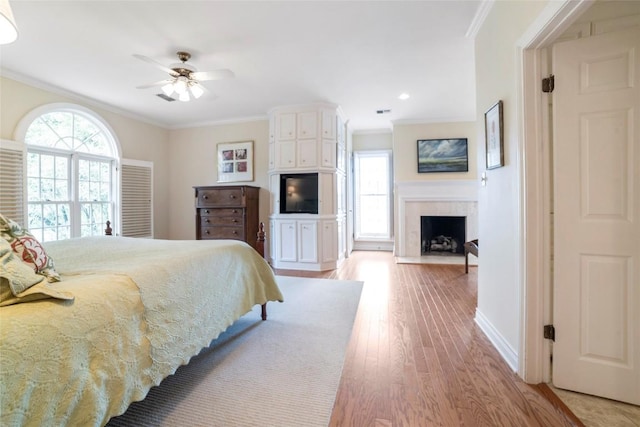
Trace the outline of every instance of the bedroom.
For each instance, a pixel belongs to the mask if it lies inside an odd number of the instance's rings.
[[[485,24],[479,31],[475,47],[476,89],[468,94],[473,106],[473,112],[463,117],[464,124],[430,119],[431,123],[397,124],[392,130],[397,174],[414,170],[414,159],[397,153],[414,153],[415,140],[428,136],[438,137],[457,132],[468,134],[478,161],[470,164],[471,170],[463,179],[477,182],[483,169],[483,113],[496,99],[504,99],[506,108],[506,167],[488,172],[488,186],[478,194],[481,221],[479,235],[486,243],[478,277],[479,309],[513,368],[523,374],[527,340],[530,348],[540,344],[530,337],[533,333],[523,330],[524,309],[521,302],[522,295],[532,293],[526,287],[524,276],[530,281],[541,280],[534,276],[539,261],[524,262],[521,253],[529,243],[524,241],[521,222],[523,200],[536,201],[537,196],[527,199],[521,193],[523,171],[519,160],[523,144],[519,128],[523,125],[518,106],[518,73],[513,48],[532,25],[539,25],[540,20],[548,22],[563,5],[549,5],[544,2],[509,5],[499,3],[490,11],[491,25]],[[1,47],[3,63],[2,81],[0,138],[12,140],[20,119],[35,107],[52,102],[71,102],[91,109],[105,119],[114,130],[122,144],[123,157],[151,161],[154,165],[154,237],[176,239],[193,237],[192,186],[214,183],[214,174],[211,157],[202,154],[213,152],[216,142],[255,140],[255,159],[267,159],[268,121],[264,118],[242,122],[177,128],[159,126],[124,115],[91,99],[77,97],[68,92],[31,82],[22,82],[4,70],[5,61],[11,58],[10,46]],[[255,185],[268,188],[266,162],[255,162]],[[133,86],[144,83],[154,75],[149,68],[132,61],[131,67],[139,71]],[[133,46],[125,56],[135,53],[149,53],[143,46]],[[21,1],[11,3],[19,21]],[[261,203],[261,219],[266,220],[269,208]],[[427,179],[416,174],[409,177],[395,177],[408,180]],[[532,381],[538,381],[544,376],[540,373],[532,376]],[[488,48],[498,43],[503,50]],[[501,61],[495,70],[490,65],[496,61]],[[511,14],[516,18],[508,20],[500,19]],[[156,49],[166,49],[166,43]]]

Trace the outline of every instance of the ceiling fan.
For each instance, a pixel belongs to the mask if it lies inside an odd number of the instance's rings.
[[[156,61],[143,55],[135,54],[133,56],[141,60],[151,64],[168,73],[172,77],[157,82],[136,87],[139,89],[143,89],[161,85],[163,91],[168,98],[175,92],[178,96],[178,100],[188,102],[192,96],[197,99],[204,93],[206,89],[200,82],[205,81],[225,79],[234,77],[234,73],[230,70],[226,69],[221,69],[203,72],[199,72],[192,64],[187,62],[191,57],[190,53],[184,51],[180,51],[176,53],[181,62],[171,64],[167,67]]]

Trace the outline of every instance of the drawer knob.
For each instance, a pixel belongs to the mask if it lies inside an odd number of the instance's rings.
[[[228,197],[230,197],[230,199],[235,199],[236,197],[236,196],[232,194]]]
[[[208,209],[203,211],[205,212],[203,213],[209,214],[210,212]]]
[[[209,196],[205,195],[204,194],[203,199],[207,200],[209,198],[207,197]]]
[[[239,221],[237,219],[233,219],[232,222],[236,223]]]
[[[208,218],[204,220],[206,221],[204,222],[209,223],[210,222]]]
[[[237,231],[234,230],[233,233],[235,235],[239,234],[237,232]]]
[[[209,230],[206,230],[205,233],[206,234],[208,235],[209,234]]]

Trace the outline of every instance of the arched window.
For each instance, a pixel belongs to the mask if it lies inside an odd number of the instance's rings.
[[[27,146],[27,206],[28,230],[42,241],[46,241],[103,234],[106,220],[113,220],[117,202],[117,164],[119,157],[119,148],[114,136],[106,124],[95,113],[81,107],[67,104],[53,104],[34,111],[24,133],[24,141]]]

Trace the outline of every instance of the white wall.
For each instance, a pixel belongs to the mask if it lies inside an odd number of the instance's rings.
[[[172,178],[168,188],[171,202],[169,207],[171,220],[169,235],[173,239],[195,239],[195,227],[194,186],[217,185],[248,185],[261,187],[259,219],[268,227],[269,210],[268,177],[268,146],[269,124],[267,117],[263,120],[177,130],[171,130],[169,151],[170,163],[169,171]],[[223,184],[217,184],[217,144],[253,140],[254,142],[254,181]]]
[[[78,104],[93,111],[103,118],[111,127],[120,143],[123,158],[150,161],[154,162],[154,234],[156,238],[168,238],[169,222],[169,194],[167,190],[171,178],[167,172],[169,168],[168,146],[169,142],[169,132],[165,129],[136,120],[78,100],[70,96],[66,96],[13,80],[3,76],[0,80],[0,138],[11,140],[15,140],[14,133],[19,122],[30,111],[45,104],[62,102]]]
[[[478,160],[477,168],[481,174],[485,169],[484,126],[484,112],[499,100],[504,102],[504,167],[487,171],[487,186],[479,189],[479,232],[480,250],[478,276],[478,304],[476,318],[510,364],[516,370],[521,337],[520,328],[521,311],[520,294],[522,290],[520,249],[524,243],[519,206],[519,192],[522,174],[518,157],[519,135],[517,85],[519,72],[517,59],[516,42],[547,5],[547,1],[531,2],[518,2],[496,1],[476,37],[476,80]]]

